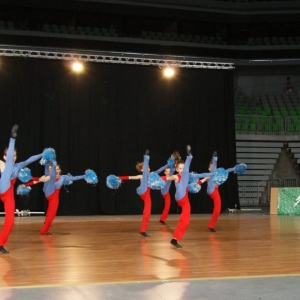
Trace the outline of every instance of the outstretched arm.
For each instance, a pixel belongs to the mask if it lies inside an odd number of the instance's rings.
[[[231,168],[226,169],[226,170],[228,173],[233,172],[235,171],[235,167]]]
[[[135,180],[142,179],[142,175],[137,175],[133,176],[116,176],[119,178],[123,181],[130,180]]]
[[[32,177],[31,181],[28,182],[23,184],[25,186],[31,186],[36,184],[42,181],[39,181],[40,178],[38,177]]]
[[[28,159],[27,160],[22,162],[16,163],[18,170],[19,170],[27,166],[33,162],[34,162],[40,159],[41,157],[42,159],[43,153],[40,154],[32,156]]]
[[[74,181],[84,179],[85,176],[84,175],[72,176],[66,175],[62,175],[64,179],[64,180],[69,181]]]
[[[194,178],[198,179],[206,177],[210,177],[214,175],[214,172],[210,173],[200,173],[202,174],[194,173],[190,173],[190,178]]]
[[[169,181],[173,181],[178,182],[178,176],[176,175],[172,175],[170,176],[166,176],[166,180]]]
[[[155,171],[154,172],[154,173],[158,174],[165,170],[166,168],[170,168],[169,167],[167,163],[166,165],[162,167]]]
[[[197,183],[200,185],[209,180],[210,178],[211,177],[206,177],[204,178],[199,180]]]

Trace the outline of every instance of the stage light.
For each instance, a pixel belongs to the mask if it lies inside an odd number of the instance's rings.
[[[167,66],[164,70],[164,76],[169,78],[173,76],[174,76],[175,72],[174,68],[168,67]]]
[[[72,65],[72,67],[73,71],[78,72],[84,71],[83,70],[83,64],[80,62],[74,62]]]

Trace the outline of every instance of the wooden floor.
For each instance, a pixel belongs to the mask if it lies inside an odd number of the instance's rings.
[[[141,222],[141,216],[102,216],[80,217],[56,217],[51,229],[53,236],[40,236],[39,232],[44,220],[44,216],[17,217],[7,248],[11,254],[0,254],[1,277],[0,287],[18,287],[102,283],[157,281],[170,281],[174,280],[263,276],[300,275],[300,221],[298,216],[278,216],[259,213],[244,213],[232,214],[222,213],[216,227],[217,233],[209,233],[206,228],[210,215],[192,215],[191,223],[181,243],[184,248],[176,249],[170,243],[179,215],[171,215],[166,226],[161,226],[156,215],[152,215],[147,232],[152,236],[148,238],[141,237],[138,233]],[[3,224],[3,217],[0,217],[0,224]]]

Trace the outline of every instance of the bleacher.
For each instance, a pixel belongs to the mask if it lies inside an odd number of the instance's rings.
[[[296,93],[277,92],[275,93],[253,93],[252,97],[248,96],[240,90],[237,90],[235,94],[235,105],[236,131],[244,133],[273,134],[278,134],[276,135],[284,134],[291,135],[300,133],[300,96]]]
[[[236,147],[237,163],[246,163],[248,168],[245,174],[238,176],[239,197],[241,206],[258,206],[268,203],[268,182],[272,179],[272,175],[277,163],[283,147],[283,143],[274,141],[275,142],[267,141],[236,141]]]
[[[269,203],[270,189],[273,186],[283,186],[288,187],[299,186],[300,164],[300,143],[297,138],[300,132],[300,98],[297,92],[292,93],[282,92],[255,92],[250,96],[238,88],[235,93],[236,142],[237,156],[237,163],[246,163],[248,168],[245,174],[238,176],[239,196],[241,206],[260,206]],[[282,164],[291,171],[281,178],[277,178],[275,174]],[[282,152],[287,154],[284,156],[280,156]]]

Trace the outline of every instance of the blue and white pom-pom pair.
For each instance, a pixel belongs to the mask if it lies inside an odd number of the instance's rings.
[[[227,171],[223,168],[218,168],[215,174],[213,175],[211,180],[212,180],[214,185],[217,186],[218,186],[224,183],[228,178],[228,171]]]
[[[171,157],[167,160],[167,164],[171,169],[175,169],[176,167],[175,163],[175,159],[172,157]]]
[[[190,177],[188,187],[188,192],[194,194],[198,193],[201,189],[201,185],[200,185],[197,183],[199,179],[197,178]],[[193,172],[190,173],[193,174]]]
[[[151,189],[156,190],[160,190],[165,186],[166,182],[163,180],[161,178],[157,173],[153,172],[151,172],[148,177],[148,185]]]
[[[84,179],[87,183],[92,184],[94,185],[98,183],[98,178],[96,174],[93,170],[89,169],[85,171]]]
[[[46,148],[45,150],[44,148],[42,159],[41,157],[40,164],[42,165],[46,165],[52,163],[55,159],[56,161],[56,154],[54,149],[52,148]]]
[[[243,163],[239,163],[241,164],[237,164],[235,167],[234,173],[238,174],[236,175],[241,175],[246,171],[247,167],[247,165]]]
[[[194,182],[190,182],[188,185],[188,192],[194,194],[198,193],[201,189],[201,185],[197,184],[199,183]]]
[[[106,180],[106,184],[108,188],[113,189],[118,189],[120,186],[122,182],[122,180],[118,177],[114,175],[111,175],[107,176]]]
[[[17,195],[25,196],[29,194],[31,190],[31,188],[29,186],[19,185],[17,189]]]
[[[163,181],[157,173],[151,172],[148,177],[148,185],[151,189],[156,190],[161,190],[165,185],[166,184],[165,181]],[[136,191],[137,191],[137,194],[140,194],[140,187],[138,187]]]
[[[19,171],[18,178],[21,182],[25,183],[29,182],[32,178],[31,171],[30,169],[26,167],[27,168],[23,168]]]

